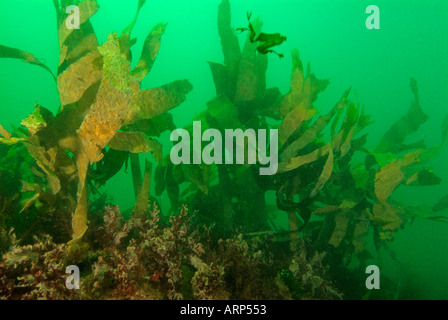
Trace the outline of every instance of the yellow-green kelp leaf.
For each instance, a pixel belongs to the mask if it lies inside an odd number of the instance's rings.
[[[132,95],[136,93],[139,89],[139,84],[130,75],[130,63],[126,56],[121,49],[119,40],[116,35],[109,35],[108,40],[98,49],[103,56],[103,68],[104,72],[100,87],[96,97],[95,103],[91,107],[80,128],[77,132],[85,148],[91,164],[95,163],[101,160],[103,156],[102,151],[107,144],[124,124],[126,124],[129,118]]]
[[[21,214],[25,211],[40,197],[43,192],[43,191],[40,186],[36,183],[30,183],[26,181],[22,180],[22,190],[21,190],[23,198],[21,202],[22,208],[20,212]],[[32,193],[28,197],[25,193]]]
[[[143,153],[152,152],[156,160],[159,161],[161,160],[162,150],[161,144],[154,140],[147,137],[144,133],[140,132],[119,132],[109,141],[108,146],[115,150],[122,151],[127,151],[133,153]]]
[[[403,214],[402,210],[393,206],[389,203],[385,203],[375,202],[373,208],[373,213],[369,215],[370,220],[376,225],[380,228],[379,231],[380,238],[383,240],[391,240],[393,235],[403,222],[400,216]]]
[[[444,210],[448,208],[448,195],[446,195],[440,199],[432,208],[433,211],[435,212]]]
[[[22,208],[19,213],[23,213],[24,212],[36,202],[41,195],[42,194],[36,193],[29,197],[25,198],[21,201],[22,205]]]
[[[158,88],[146,89],[135,94],[132,104],[132,109],[136,114],[138,119],[148,119],[157,116],[178,106],[186,100],[186,96],[193,88],[188,80],[178,80]],[[129,121],[133,122],[134,118]]]
[[[60,6],[59,3],[55,3],[55,9],[56,9],[59,34],[59,42],[60,52],[58,70],[58,77],[73,64],[78,62],[79,60],[97,50],[99,44],[95,32],[89,19],[98,11],[98,6],[97,1],[91,0],[80,1],[76,0],[62,0]],[[66,8],[71,5],[77,5],[80,11],[80,29],[68,29],[66,25],[67,23],[67,19],[72,19],[71,15],[67,15]],[[86,77],[90,77],[85,73],[81,75],[77,75],[77,79]],[[84,90],[73,87],[69,88],[65,90],[73,90],[82,91]],[[63,97],[67,96],[68,92],[61,92]],[[61,90],[61,84],[58,84],[58,89]],[[81,88],[85,88],[84,84]]]
[[[211,70],[213,79],[215,84],[216,94],[218,96],[225,93],[228,97],[232,97],[234,94],[234,89],[235,91],[234,85],[230,86],[230,75],[227,67],[219,63],[212,62],[208,62]]]
[[[165,32],[167,25],[166,23],[160,23],[154,27],[147,37],[144,44],[140,60],[132,72],[132,76],[141,81],[144,79],[151,70],[154,64],[160,49],[162,37]]]
[[[331,121],[338,113],[343,111],[349,106],[348,101],[348,96],[351,90],[347,90],[339,101],[328,114],[325,115],[318,118],[298,139],[293,142],[282,152],[281,157],[283,161],[290,159],[296,156],[297,152],[301,150],[311,143],[322,131]]]
[[[302,104],[304,108],[309,109],[314,101],[316,100],[319,93],[325,90],[330,83],[328,79],[322,80],[318,80],[315,75],[311,73],[311,68],[309,63],[308,65],[306,74],[304,74],[303,65],[298,50],[294,49],[292,53],[292,70],[289,93],[285,95],[280,105],[280,110],[282,115],[285,116],[291,112]]]
[[[404,168],[415,163],[419,162],[419,156],[422,150],[419,150],[414,152],[406,154],[403,159],[399,159],[395,160],[383,167],[376,173],[375,180],[375,193],[378,200],[383,203],[386,202],[389,197],[392,193],[404,179],[404,172],[401,170]]]
[[[59,178],[56,173],[56,161],[55,154],[50,151],[48,151],[43,147],[39,145],[39,142],[35,135],[26,140],[24,144],[29,153],[35,160],[40,169],[45,173],[45,177],[52,191],[53,195],[57,194],[61,189],[61,183]]]
[[[0,144],[8,145],[11,146],[17,144],[17,143],[26,141],[26,139],[24,138],[20,138],[12,137],[10,138],[0,138]]]
[[[283,119],[282,123],[279,128],[279,145],[281,146],[285,144],[290,136],[295,132],[301,128],[304,122],[304,121],[308,120],[313,117],[316,113],[316,109],[309,109],[306,107],[304,102],[302,102],[294,109]]]
[[[59,75],[57,85],[60,96],[62,106],[77,102],[82,98],[87,89],[88,89],[93,85],[101,80],[103,73],[103,60],[102,56],[98,50],[94,50],[71,65],[63,72]]]
[[[358,217],[356,222],[352,240],[352,243],[354,247],[355,251],[355,253],[359,253],[364,249],[365,243],[369,230],[368,228],[370,224],[370,222],[368,218],[368,210],[364,210]]]
[[[89,158],[85,150],[81,148],[75,153],[76,165],[78,169],[78,175],[79,177],[77,195],[77,206],[75,211],[72,216],[72,239],[69,243],[70,246],[76,244],[81,240],[88,228],[87,211],[87,196],[88,192],[86,182],[87,173],[89,165]]]
[[[80,194],[78,196],[78,201],[76,210],[72,217],[72,239],[68,244],[71,245],[77,244],[81,240],[88,228],[87,219],[87,191],[85,186],[80,190]]]
[[[7,139],[10,139],[12,136],[12,134],[5,129],[1,124],[0,126],[0,135]]]
[[[336,215],[335,220],[335,228],[329,241],[329,244],[335,247],[338,247],[344,238],[346,234],[346,230],[348,226],[349,221],[348,216],[346,212],[341,212]]]
[[[85,0],[76,5],[79,9],[80,25],[81,25],[88,21],[99,9],[98,4],[96,0]],[[67,28],[66,23],[67,20],[72,19],[69,15],[59,26],[59,30],[58,32],[59,38],[59,43],[61,48],[65,43],[67,39],[76,29]],[[64,11],[65,13],[65,9],[63,7]]]
[[[288,161],[283,161],[279,164],[278,171],[280,173],[291,171],[298,168],[302,166],[316,161],[322,157],[328,154],[329,151],[332,146],[331,142],[326,145],[322,147],[317,149],[310,153],[302,156],[298,156],[287,160]]]
[[[34,110],[32,114],[22,121],[21,124],[22,126],[26,127],[31,135],[34,135],[41,130],[46,127],[47,127],[47,122],[53,119],[53,114],[47,109],[43,107],[36,105]]]
[[[30,64],[38,66],[49,72],[56,82],[56,78],[52,71],[36,57],[30,53],[17,49],[1,45],[0,46],[0,58],[5,58],[18,59]]]
[[[332,148],[330,148],[328,157],[326,161],[320,176],[315,186],[310,195],[311,198],[314,198],[322,189],[328,181],[330,179],[333,169],[334,160],[334,156]]]
[[[150,207],[149,200],[149,195],[151,183],[152,169],[152,163],[147,160],[145,162],[145,172],[143,182],[135,205],[134,212],[145,212],[150,209],[148,208]]]
[[[176,81],[162,87],[140,91],[140,85],[139,80],[130,74],[130,62],[127,54],[130,44],[128,37],[119,39],[116,34],[109,36],[107,41],[98,49],[103,57],[103,75],[100,87],[94,103],[77,133],[84,145],[91,163],[97,162],[103,158],[102,150],[122,127],[133,123],[139,120],[152,118],[176,107],[186,99],[186,94],[192,90],[191,84],[186,80]]]

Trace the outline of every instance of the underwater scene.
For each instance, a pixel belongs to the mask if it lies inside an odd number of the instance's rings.
[[[448,299],[448,23],[448,2],[444,0],[374,0],[276,0],[0,0],[0,277],[0,300],[371,300]]]

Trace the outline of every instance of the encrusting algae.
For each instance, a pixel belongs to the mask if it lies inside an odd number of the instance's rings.
[[[61,104],[57,115],[37,104],[30,116],[23,120],[20,128],[9,131],[0,125],[0,299],[324,299],[363,298],[366,288],[346,281],[365,267],[371,253],[365,245],[373,241],[376,251],[387,250],[396,233],[416,217],[447,222],[441,211],[448,207],[445,197],[432,207],[409,207],[395,200],[393,194],[399,187],[430,186],[442,183],[427,164],[440,151],[448,133],[448,120],[442,122],[442,137],[439,145],[427,149],[425,141],[406,144],[408,136],[418,131],[428,118],[420,104],[417,81],[411,78],[411,91],[414,97],[409,111],[390,128],[372,151],[366,147],[370,118],[359,103],[351,100],[351,89],[346,90],[328,113],[321,114],[314,103],[330,84],[329,80],[319,80],[308,65],[304,67],[298,50],[293,50],[289,92],[282,94],[278,88],[267,88],[268,53],[287,38],[278,34],[262,33],[262,19],[249,17],[249,33],[241,49],[238,32],[232,27],[230,1],[222,0],[218,10],[218,29],[225,63],[209,62],[217,94],[203,112],[194,116],[205,128],[230,129],[277,129],[279,139],[279,170],[274,176],[259,176],[258,165],[239,165],[173,164],[162,152],[162,144],[156,140],[163,133],[177,128],[169,111],[183,103],[193,88],[188,80],[178,80],[157,88],[143,89],[142,82],[150,73],[158,55],[167,24],[157,24],[146,37],[139,60],[133,69],[131,50],[136,41],[131,35],[139,14],[146,1],[140,0],[135,19],[121,34],[110,34],[104,44],[99,44],[90,19],[100,9],[96,0],[72,1],[54,0],[57,15],[60,57],[57,75],[30,53],[0,45],[0,58],[19,59],[44,69],[55,78]],[[98,190],[130,161],[136,201],[131,216],[127,218]],[[66,268],[69,264],[81,267],[81,290],[71,291],[65,288]],[[82,16],[80,30],[66,29],[65,7],[77,4]],[[166,192],[172,212],[161,214],[157,200]],[[287,229],[279,229],[273,215],[286,215],[288,223]],[[151,152],[156,164],[146,160],[142,175],[139,155]],[[355,269],[347,267],[352,260],[359,264]],[[150,194],[152,183],[156,194]],[[184,128],[191,133],[192,126]]]

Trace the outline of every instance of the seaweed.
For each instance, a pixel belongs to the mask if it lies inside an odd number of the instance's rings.
[[[177,81],[159,88],[140,90],[140,83],[150,71],[158,52],[165,27],[156,26],[150,33],[145,43],[140,61],[135,69],[131,70],[130,49],[134,42],[129,39],[134,22],[119,36],[115,34],[110,35],[105,43],[99,46],[89,19],[100,9],[95,0],[85,0],[78,4],[82,15],[81,28],[75,31],[66,28],[62,13],[70,1],[54,2],[58,20],[60,59],[57,81],[57,86],[61,101],[60,111],[55,117],[45,108],[37,106],[35,112],[21,124],[28,129],[28,136],[19,138],[13,137],[2,138],[1,143],[8,144],[23,142],[45,176],[54,197],[61,192],[61,178],[69,184],[77,179],[78,183],[75,197],[73,186],[61,193],[60,198],[77,198],[72,221],[72,243],[79,242],[87,229],[88,168],[104,158],[103,150],[107,147],[123,152],[140,153],[153,152],[156,161],[161,160],[161,145],[141,132],[132,130],[132,125],[161,115],[182,103],[193,87],[187,80]],[[36,195],[25,205],[24,210],[37,200],[48,193],[35,185]],[[137,14],[145,3],[141,1],[138,7]],[[102,168],[108,168],[108,163],[102,162]],[[107,171],[118,172],[117,168]],[[118,162],[112,161],[111,167]]]
[[[408,136],[409,135],[417,131],[423,123],[425,123],[428,117],[423,111],[420,104],[417,82],[414,78],[411,78],[410,85],[414,98],[407,113],[401,117],[398,121],[394,123],[388,131],[383,136],[375,151],[383,153],[392,152],[399,150],[405,151],[406,150],[418,148],[425,148],[425,145],[423,141],[415,142],[405,146],[405,141]]]
[[[412,103],[408,111],[387,130],[375,148],[368,149],[369,134],[365,130],[371,122],[360,102],[354,99],[352,89],[347,89],[329,111],[321,113],[319,96],[331,84],[328,79],[321,80],[312,72],[310,63],[304,64],[297,49],[291,52],[292,66],[289,91],[282,94],[278,88],[268,88],[266,78],[269,62],[267,51],[273,44],[269,35],[262,32],[262,18],[250,18],[249,34],[241,48],[237,31],[232,27],[230,0],[223,0],[218,9],[218,30],[224,59],[223,63],[208,62],[217,94],[193,120],[201,121],[202,129],[278,130],[279,169],[273,176],[259,176],[259,163],[225,165],[214,163],[173,164],[163,152],[159,139],[164,132],[174,130],[176,125],[170,111],[182,104],[193,87],[188,80],[178,80],[157,88],[143,89],[142,82],[150,73],[157,59],[167,24],[159,23],[148,33],[136,66],[132,69],[131,47],[137,42],[131,35],[146,0],[138,1],[135,18],[120,34],[112,32],[104,43],[99,43],[90,20],[100,8],[95,0],[73,1],[55,1],[60,54],[56,80],[61,103],[56,114],[37,104],[18,129],[8,130],[0,126],[0,299],[325,299],[362,298],[366,290],[354,284],[374,255],[385,251],[397,262],[390,245],[398,232],[417,218],[446,223],[447,195],[433,205],[410,206],[397,200],[397,189],[434,187],[443,183],[429,162],[439,155],[448,133],[448,117],[441,122],[441,143],[427,149],[426,141],[408,142],[408,137],[418,132],[428,118],[420,103],[417,81],[411,78]],[[129,164],[131,171],[136,203],[130,215],[122,214],[119,207],[111,205],[99,188]],[[73,263],[82,266],[83,290],[76,295],[62,288],[65,266]],[[18,58],[52,72],[32,55],[19,50],[0,46],[0,58]],[[80,30],[65,29],[65,7],[77,3],[82,14]],[[140,154],[153,154],[141,168]],[[164,193],[170,201],[169,211],[161,200]],[[195,125],[183,128],[192,135]],[[368,242],[375,244],[376,253],[369,248]],[[249,147],[249,141],[244,141],[240,147]],[[198,160],[194,152],[188,156]],[[264,156],[258,150],[257,159]]]
[[[35,65],[47,71],[53,78],[56,82],[56,78],[50,68],[48,67],[37,58],[33,55],[27,52],[17,49],[9,47],[2,45],[0,45],[0,58],[3,58],[18,59],[30,64]]]

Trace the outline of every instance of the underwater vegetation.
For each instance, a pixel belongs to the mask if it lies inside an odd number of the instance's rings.
[[[158,140],[163,133],[177,128],[169,111],[181,105],[194,88],[188,80],[177,80],[157,88],[143,89],[141,83],[150,73],[157,58],[167,24],[159,23],[148,33],[134,69],[131,48],[137,41],[131,34],[146,0],[139,0],[136,17],[121,33],[110,34],[104,43],[99,44],[90,19],[99,9],[97,0],[55,0],[60,57],[56,75],[31,53],[0,45],[0,58],[19,59],[49,72],[54,79],[60,98],[59,111],[55,114],[37,103],[20,126],[10,130],[0,125],[0,299],[360,299],[369,297],[363,277],[366,266],[382,251],[397,259],[389,246],[395,234],[417,218],[448,222],[444,212],[448,205],[446,196],[432,206],[408,206],[392,197],[396,189],[439,185],[441,181],[428,164],[439,153],[448,136],[448,116],[441,122],[440,144],[428,147],[425,141],[407,141],[429,119],[420,103],[417,81],[410,78],[411,104],[407,112],[386,131],[375,148],[367,149],[369,118],[359,101],[354,101],[349,88],[326,114],[318,110],[314,103],[331,82],[319,79],[302,61],[298,50],[293,50],[289,93],[267,87],[268,55],[287,38],[279,33],[264,33],[262,19],[248,14],[249,27],[236,29],[232,26],[230,0],[223,0],[218,9],[218,28],[224,62],[209,62],[217,96],[206,104],[207,108],[193,119],[202,123],[202,129],[278,130],[278,172],[271,176],[259,176],[259,165],[174,164],[163,154],[162,145]],[[129,164],[136,202],[130,217],[125,217],[100,188]],[[81,271],[81,290],[68,290],[65,286],[68,265],[78,265]],[[78,5],[82,19],[79,31],[66,28],[66,6]],[[168,194],[170,210],[161,211],[161,194]],[[278,227],[277,216],[286,217],[287,227]],[[143,157],[146,153],[152,153],[152,162]],[[366,247],[368,242],[373,243],[374,252]],[[397,279],[395,296],[401,289]],[[193,126],[183,128],[192,134]]]

